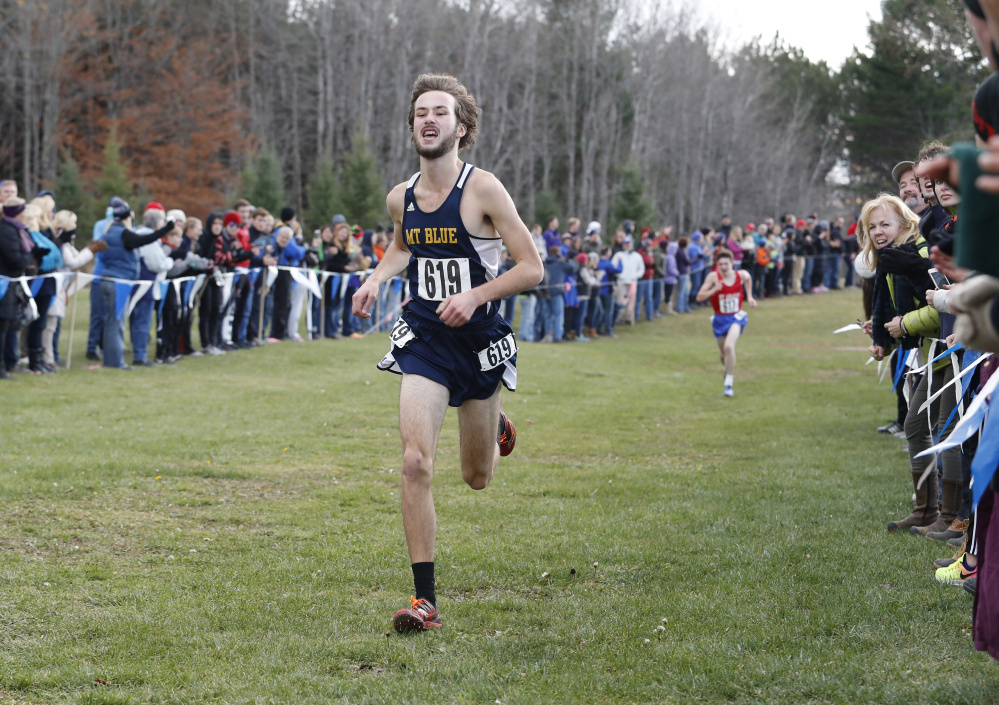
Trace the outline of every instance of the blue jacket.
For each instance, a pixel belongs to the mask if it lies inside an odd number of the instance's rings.
[[[598,261],[597,269],[601,274],[601,278],[600,295],[604,296],[612,294],[612,289],[610,285],[610,274],[620,274],[623,267],[619,264],[616,265],[610,260],[602,258]]]
[[[29,231],[30,236],[37,246],[41,248],[46,248],[50,250],[43,258],[38,269],[40,273],[50,273],[63,266],[63,261],[59,246],[54,243],[39,231]]]
[[[294,238],[290,239],[287,245],[283,249],[279,247],[276,237],[272,237],[270,243],[274,250],[274,255],[280,266],[290,266],[295,267],[300,266],[307,252],[305,247],[299,245],[295,242]]]

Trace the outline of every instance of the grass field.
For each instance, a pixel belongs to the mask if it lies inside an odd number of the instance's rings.
[[[83,335],[77,334],[73,371],[4,383],[0,474],[0,703],[622,703],[745,702],[995,703],[999,698],[999,664],[971,648],[971,596],[934,581],[932,564],[948,547],[908,535],[886,535],[885,522],[908,514],[911,486],[902,442],[873,432],[893,414],[894,398],[865,363],[861,334],[829,334],[859,314],[859,295],[846,292],[761,303],[740,345],[735,399],[723,399],[717,351],[704,312],[621,329],[617,341],[521,346],[519,392],[505,395],[504,407],[518,427],[518,444],[485,492],[472,492],[459,479],[456,416],[448,412],[437,458],[438,592],[445,629],[405,638],[386,632],[412,589],[399,508],[398,377],[374,370],[388,337],[280,345],[127,373],[83,368]]]

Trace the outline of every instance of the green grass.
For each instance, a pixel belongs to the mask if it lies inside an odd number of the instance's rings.
[[[456,415],[447,416],[437,459],[438,588],[445,629],[412,637],[386,636],[392,613],[405,603],[412,587],[399,509],[398,378],[373,368],[387,346],[387,337],[282,345],[127,373],[83,368],[83,299],[72,371],[3,383],[3,442],[0,453],[0,703],[605,703],[758,702],[995,703],[999,697],[999,665],[971,647],[970,595],[934,581],[932,563],[947,547],[907,535],[885,535],[885,522],[907,514],[911,485],[901,442],[872,431],[893,414],[894,398],[866,366],[861,334],[829,335],[858,314],[858,295],[842,293],[762,303],[740,343],[735,399],[721,396],[721,370],[705,312],[621,329],[618,341],[522,346],[519,389],[503,405],[517,425],[518,445],[485,492],[473,492],[459,480]]]

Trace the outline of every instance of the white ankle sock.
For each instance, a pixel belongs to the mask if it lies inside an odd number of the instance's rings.
[[[724,386],[734,386],[734,375],[726,374],[724,377]]]

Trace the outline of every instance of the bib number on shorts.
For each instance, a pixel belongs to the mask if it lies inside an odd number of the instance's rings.
[[[517,351],[514,335],[512,333],[499,340],[493,342],[484,350],[478,352],[481,372],[488,371],[497,367],[514,356]]]
[[[419,297],[427,301],[441,302],[450,296],[469,291],[472,287],[468,258],[448,258],[444,259],[428,258],[417,258]]]
[[[390,338],[394,346],[400,348],[405,347],[406,344],[415,338],[415,335],[406,321],[400,317],[396,322],[390,334]]]
[[[719,297],[719,309],[721,314],[736,314],[740,309],[740,298],[739,294],[726,294]]]

